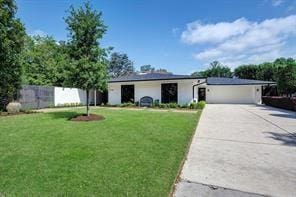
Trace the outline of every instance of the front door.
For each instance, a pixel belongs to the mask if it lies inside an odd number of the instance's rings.
[[[205,101],[206,99],[206,88],[198,88],[198,101]]]

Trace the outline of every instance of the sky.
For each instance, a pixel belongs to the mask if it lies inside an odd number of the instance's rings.
[[[176,74],[191,74],[192,72],[206,69],[210,62],[217,60],[233,69],[241,64],[259,63],[273,60],[279,57],[291,57],[296,58],[296,0],[165,0],[127,0],[123,1],[113,0],[92,0],[91,3],[96,10],[102,11],[104,23],[108,26],[107,32],[101,42],[102,47],[114,47],[113,51],[127,54],[138,70],[141,65],[150,64],[156,68],[163,68]],[[77,7],[83,4],[84,0],[16,0],[18,11],[17,15],[25,25],[27,33],[31,35],[49,35],[58,41],[69,39],[64,18],[68,15],[67,11],[70,5]]]

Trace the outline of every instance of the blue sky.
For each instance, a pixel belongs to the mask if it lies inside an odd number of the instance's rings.
[[[195,71],[205,69],[211,61],[217,60],[233,68],[241,64],[254,63],[269,61],[281,56],[286,57],[296,57],[296,0],[186,0],[179,1],[163,0],[127,0],[123,1],[111,0],[93,0],[91,2],[94,8],[103,12],[103,18],[108,30],[102,42],[103,47],[114,46],[114,51],[127,53],[137,68],[145,64],[150,64],[157,68],[164,68],[177,74],[189,74]],[[76,7],[82,4],[84,0],[16,0],[18,7],[18,14],[25,26],[28,34],[52,35],[56,40],[67,40],[66,24],[63,19],[67,15],[66,11],[72,3]]]

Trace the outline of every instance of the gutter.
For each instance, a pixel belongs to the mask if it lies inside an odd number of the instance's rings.
[[[200,85],[203,84],[207,83],[207,79],[203,82],[199,83],[192,86],[193,93],[192,94],[192,99],[194,99],[194,92],[195,94],[194,89],[195,87]]]

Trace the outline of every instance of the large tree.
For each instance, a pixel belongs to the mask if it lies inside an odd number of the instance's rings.
[[[15,99],[17,92],[21,85],[21,77],[22,71],[19,57],[23,47],[25,32],[24,26],[16,16],[17,7],[14,0],[0,0],[0,81],[1,79],[0,88],[0,110],[6,107],[7,103]]]
[[[89,91],[92,89],[103,90],[106,88],[107,80],[107,70],[106,49],[101,48],[99,44],[99,40],[101,40],[107,29],[103,22],[102,17],[102,13],[97,11],[92,8],[89,2],[87,2],[83,5],[76,9],[71,5],[69,12],[69,16],[65,20],[68,26],[69,34],[69,52],[72,62],[69,67],[68,72],[68,81],[71,86],[79,88],[86,90],[87,110],[87,114],[89,117]]]
[[[229,67],[225,66],[219,62],[217,61],[213,61],[215,62],[210,63],[210,67],[207,69],[203,71],[200,71],[192,73],[192,76],[205,77],[231,77],[232,75],[231,69]]]
[[[285,94],[286,94],[289,96],[290,96],[295,93],[296,93],[296,63],[295,61],[293,62],[287,62],[287,65],[279,68],[278,75],[279,80],[278,81],[278,86],[280,93]]]
[[[21,59],[24,70],[23,79],[23,83],[33,85],[44,85],[63,86],[65,79],[65,72],[66,66],[70,63],[67,53],[65,44],[63,42],[57,43],[52,37],[44,36],[46,37],[34,36],[35,37],[26,36],[25,47],[22,53]]]
[[[109,76],[112,77],[117,77],[127,75],[133,73],[135,70],[133,64],[133,62],[128,58],[127,54],[114,52],[115,53],[112,53],[110,58],[108,68]]]

